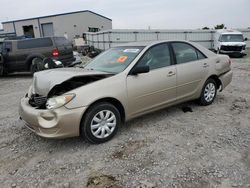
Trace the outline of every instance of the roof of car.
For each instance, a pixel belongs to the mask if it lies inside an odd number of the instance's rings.
[[[236,30],[230,29],[220,29],[222,30],[218,30],[215,32],[222,34],[243,34],[241,32]]]
[[[127,43],[116,45],[119,46],[150,46],[156,44],[167,42],[171,42],[175,41],[182,42],[188,42],[190,41],[180,40],[159,40],[157,41],[143,41],[137,42]]]

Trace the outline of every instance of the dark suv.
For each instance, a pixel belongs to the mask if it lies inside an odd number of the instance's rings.
[[[57,60],[61,61],[65,66],[70,66],[75,60],[73,53],[72,43],[67,40],[66,38],[62,37],[46,37],[44,38],[29,39],[19,40],[5,40],[0,43],[0,49],[2,54],[3,60],[2,67],[0,67],[4,71],[0,71],[4,73],[19,72],[25,72],[29,71],[32,72],[32,60],[35,58],[40,58],[42,59],[46,57],[50,57]]]

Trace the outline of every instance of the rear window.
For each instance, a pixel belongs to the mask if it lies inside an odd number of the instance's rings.
[[[62,46],[67,45],[71,45],[70,40],[69,42],[66,38],[62,37],[56,37],[54,38],[56,46]]]
[[[48,47],[53,46],[52,40],[49,38],[42,38],[40,39],[30,39],[18,41],[17,46],[18,49],[24,49],[35,48]]]

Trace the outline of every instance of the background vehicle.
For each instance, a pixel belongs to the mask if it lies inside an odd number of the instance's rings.
[[[234,30],[217,30],[214,35],[214,40],[213,47],[216,52],[219,53],[231,55],[241,55],[241,56],[245,55],[245,51],[246,45],[245,40],[246,42],[247,38],[244,39],[243,35],[241,32]]]
[[[0,52],[0,76],[3,75],[3,57],[1,51]],[[0,45],[1,45],[1,44],[0,43]]]
[[[145,42],[126,44],[109,49],[98,56],[84,67],[51,70],[35,73],[32,85],[29,90],[28,94],[22,99],[19,112],[22,119],[26,122],[28,127],[36,133],[41,136],[49,138],[61,138],[77,136],[81,135],[89,141],[95,143],[101,143],[109,140],[114,136],[122,122],[165,107],[191,100],[198,99],[201,105],[210,105],[214,100],[218,90],[222,91],[232,80],[231,62],[228,56],[224,55],[218,55],[197,44],[184,41],[158,41],[156,42]]]
[[[20,72],[27,71],[34,72],[35,69],[32,67],[32,63],[33,59],[38,58],[42,59],[46,57],[50,57],[56,60],[60,61],[66,66],[70,66],[75,59],[73,56],[73,52],[72,45],[68,40],[63,37],[47,37],[43,38],[32,39],[16,40],[6,40],[2,42],[2,52],[4,59],[4,68],[5,72],[9,73],[14,72]]]

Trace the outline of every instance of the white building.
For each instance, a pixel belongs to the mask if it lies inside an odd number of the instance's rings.
[[[7,34],[14,34],[17,36],[28,36],[37,38],[41,37],[50,36],[64,36],[71,40],[76,36],[82,36],[83,32],[94,31],[100,31],[110,29],[112,29],[112,21],[111,19],[101,15],[88,10],[80,11],[61,14],[52,15],[25,19],[2,22],[3,30],[0,31],[0,35]]]

